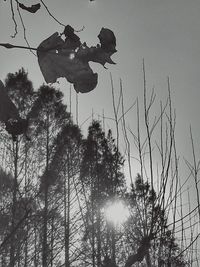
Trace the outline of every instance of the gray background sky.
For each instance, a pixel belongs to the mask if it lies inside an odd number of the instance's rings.
[[[113,76],[115,88],[119,89],[119,79],[122,77],[125,102],[125,106],[129,107],[137,97],[142,101],[142,59],[145,59],[148,89],[155,87],[158,107],[160,98],[164,100],[167,94],[167,76],[170,76],[171,81],[173,105],[176,109],[177,117],[177,142],[179,153],[183,156],[190,157],[189,125],[192,124],[194,137],[197,145],[196,149],[199,150],[199,141],[200,121],[199,110],[200,88],[200,0],[194,0],[109,0],[97,0],[93,2],[86,0],[47,0],[48,7],[52,14],[64,24],[69,24],[76,29],[81,29],[84,24],[85,28],[79,35],[82,41],[87,41],[87,45],[95,45],[98,41],[97,36],[102,26],[112,29],[116,35],[118,52],[112,58],[118,65],[108,65],[109,71],[96,64],[91,64],[99,74],[99,83],[95,90],[87,94],[79,94],[79,123],[83,122],[93,112],[101,115],[103,110],[106,116],[112,116],[113,112],[111,99],[110,72]],[[35,88],[39,87],[44,81],[37,62],[37,58],[26,50],[8,50],[0,47],[0,79],[4,80],[8,72],[14,72],[23,66],[29,73],[29,77],[33,81]],[[62,32],[63,28],[48,15],[43,6],[35,15],[22,10],[27,37],[32,47],[37,47],[39,43],[56,31]],[[14,31],[14,26],[11,17],[9,1],[0,1],[0,42],[8,42],[19,45],[26,45],[23,39],[23,31],[20,25],[19,18],[16,13],[16,19],[19,23],[18,34],[14,39],[10,37]],[[69,83],[61,80],[61,89],[65,94],[67,104],[69,97]],[[134,127],[134,117],[130,112],[126,119],[130,127]],[[75,111],[75,92],[72,97],[72,110]],[[37,3],[37,0],[23,2],[31,5]],[[105,122],[110,125],[110,121]]]
[[[113,116],[110,80],[109,76],[111,71],[116,89],[119,90],[119,79],[122,78],[125,103],[128,108],[138,96],[142,104],[142,90],[143,86],[142,73],[142,59],[145,59],[148,89],[155,87],[157,98],[156,103],[159,111],[159,99],[165,100],[167,95],[167,76],[170,76],[171,84],[173,105],[176,109],[177,117],[176,136],[178,152],[181,160],[184,158],[191,159],[191,148],[189,134],[189,126],[192,125],[196,151],[199,156],[200,126],[199,102],[200,98],[200,0],[97,0],[93,2],[86,0],[46,0],[49,9],[55,17],[65,25],[69,24],[76,29],[86,28],[79,35],[82,41],[86,41],[88,45],[96,45],[98,41],[97,35],[102,27],[110,28],[116,35],[118,52],[112,58],[118,65],[108,65],[108,71],[96,64],[92,64],[99,76],[99,83],[95,90],[87,94],[79,94],[79,122],[82,122],[91,115],[92,110],[101,116],[103,109],[106,116]],[[0,79],[4,80],[8,72],[14,72],[23,66],[28,72],[36,90],[44,81],[36,57],[26,50],[10,50],[0,47]],[[48,15],[45,9],[41,8],[35,15],[27,12],[22,12],[26,28],[27,37],[32,47],[37,47],[39,43],[56,31],[62,32],[63,28]],[[1,1],[0,2],[0,42],[8,42],[18,45],[26,45],[23,39],[23,31],[19,25],[18,34],[15,39],[10,37],[14,31],[14,27],[11,17],[9,1]],[[62,91],[65,95],[65,101],[69,105],[69,83],[63,80],[60,83]],[[126,117],[129,127],[135,130],[135,109]],[[72,94],[72,108],[75,117],[75,92]],[[180,175],[184,174],[184,180],[187,175],[184,168],[180,170]],[[30,4],[36,4],[37,0],[23,2]],[[113,126],[110,120],[106,120],[106,125]],[[191,194],[191,199],[196,197],[196,193]],[[137,171],[133,162],[133,172]],[[19,17],[15,16],[19,24]],[[134,147],[131,152],[134,156]]]

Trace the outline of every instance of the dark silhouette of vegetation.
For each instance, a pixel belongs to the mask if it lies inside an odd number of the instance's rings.
[[[160,206],[159,204],[154,204],[157,197],[155,191],[151,189],[149,182],[144,182],[141,176],[138,174],[136,178],[135,183],[132,187],[131,192],[127,194],[128,202],[130,206],[131,213],[129,219],[127,223],[127,238],[134,246],[132,245],[133,253],[128,259],[125,266],[129,267],[130,266],[137,262],[141,262],[145,259],[147,266],[168,266],[169,251],[171,250],[170,255],[170,266],[187,266],[183,258],[176,259],[179,249],[172,231],[171,231],[167,225],[168,221],[164,210]],[[153,206],[154,210],[154,218],[151,217],[151,212]]]
[[[38,90],[34,90],[26,72],[22,69],[14,74],[8,74],[5,84],[10,98],[16,106],[21,117],[29,120],[28,134],[31,137],[29,141],[24,135],[19,135],[13,139],[2,124],[0,135],[1,140],[0,159],[1,164],[0,177],[0,249],[1,253],[0,262],[2,266],[44,266],[59,266],[72,267],[78,265],[98,267],[135,266],[187,266],[187,261],[184,257],[185,246],[179,246],[175,231],[173,216],[169,217],[168,206],[178,194],[178,190],[168,198],[166,205],[165,200],[165,190],[167,173],[160,186],[160,190],[156,191],[151,184],[151,179],[145,178],[143,167],[129,189],[126,184],[127,173],[123,170],[126,158],[119,152],[119,135],[115,141],[111,129],[106,132],[99,121],[93,119],[88,129],[88,134],[85,139],[78,125],[74,125],[72,117],[63,103],[63,94],[58,90],[50,86],[42,85]],[[128,208],[130,213],[126,222],[118,225],[108,220],[105,215],[106,204],[122,200]],[[170,149],[165,153],[170,156]],[[171,132],[173,132],[173,125],[171,125]],[[142,159],[141,166],[145,163]],[[151,142],[151,138],[146,141]]]

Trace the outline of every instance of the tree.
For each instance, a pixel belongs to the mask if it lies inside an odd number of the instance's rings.
[[[106,267],[123,266],[129,267],[135,264],[139,266],[186,266],[183,256],[183,248],[179,246],[175,234],[176,217],[173,212],[171,217],[172,221],[171,227],[167,219],[171,206],[176,212],[178,189],[177,158],[174,140],[174,127],[170,101],[165,147],[160,150],[162,166],[162,174],[157,192],[154,186],[155,178],[152,165],[153,151],[152,134],[156,126],[163,118],[164,112],[161,108],[161,114],[151,128],[149,114],[152,102],[145,109],[145,121],[148,135],[142,146],[140,132],[133,138],[139,149],[139,161],[141,165],[141,174],[136,177],[135,183],[131,185],[131,190],[128,194],[125,184],[125,175],[122,170],[124,163],[124,159],[119,150],[119,134],[116,142],[112,135],[112,131],[104,132],[99,121],[93,121],[89,127],[87,138],[83,138],[79,127],[73,123],[71,116],[66,110],[61,92],[52,87],[43,85],[35,92],[23,69],[17,73],[9,75],[6,84],[9,95],[19,111],[21,118],[28,119],[29,125],[28,131],[31,139],[27,140],[24,135],[18,135],[15,140],[2,127],[0,136],[2,141],[0,153],[3,171],[0,175],[0,208],[1,223],[4,232],[0,231],[1,249],[2,254],[1,261],[3,265],[18,266],[59,266],[72,267],[76,265],[84,265],[98,267],[102,265]],[[131,215],[128,221],[120,227],[116,227],[107,221],[104,215],[105,207],[108,202],[113,202],[122,198],[129,207]],[[166,185],[169,180],[169,167],[171,171],[171,186],[168,198],[166,200]],[[145,155],[150,155],[150,164],[145,160]],[[146,170],[146,166],[150,166],[150,172]],[[151,173],[149,179],[146,173]]]
[[[114,142],[110,129],[106,138],[99,121],[93,121],[88,130],[88,136],[83,145],[83,157],[81,169],[81,179],[87,193],[85,194],[87,207],[86,218],[87,226],[84,240],[90,240],[91,248],[92,266],[100,266],[102,263],[102,254],[105,249],[104,245],[110,241],[102,238],[111,238],[108,229],[106,231],[105,221],[102,215],[102,210],[106,202],[113,199],[123,192],[124,186],[124,177],[121,171],[123,164],[123,159],[118,150]],[[112,247],[108,248],[106,253],[110,252],[113,261],[115,262],[115,244],[113,241]]]
[[[13,178],[12,176],[6,173],[1,169],[0,172],[0,189],[1,195],[0,204],[0,230],[1,228],[0,234],[1,244],[6,237],[6,235],[9,231],[10,213],[10,202],[12,197],[11,192],[12,188]],[[1,264],[4,265],[2,264],[6,265],[6,255],[8,254],[9,248],[9,243],[6,243],[5,246],[0,248],[1,254]]]
[[[9,96],[16,106],[21,118],[25,119],[30,109],[33,99],[33,87],[31,82],[28,78],[28,73],[25,72],[23,68],[14,74],[9,73],[6,79],[5,84],[8,91]],[[17,206],[19,202],[20,193],[19,184],[20,169],[23,165],[24,159],[25,161],[26,156],[24,152],[26,141],[23,137],[17,137],[9,141],[12,145],[11,155],[11,166],[10,173],[11,171],[14,179],[12,186],[12,197],[11,220],[11,226],[10,230],[11,232],[15,229],[17,222],[17,218],[20,218],[17,213]],[[16,251],[15,242],[17,237],[16,237],[15,233],[11,236],[10,243],[10,265],[11,267],[15,265],[16,257]]]
[[[63,238],[64,248],[64,253],[65,257],[64,264],[65,267],[68,267],[72,264],[70,263],[78,260],[77,255],[76,247],[78,246],[77,241],[78,235],[75,229],[80,229],[80,213],[77,207],[77,200],[78,194],[77,190],[78,182],[78,175],[80,170],[81,148],[82,136],[79,128],[76,124],[75,126],[71,121],[65,124],[64,124],[55,141],[55,148],[54,155],[51,162],[49,166],[49,176],[54,177],[54,185],[56,182],[56,189],[57,193],[60,197],[60,206],[63,207],[63,213],[62,210],[59,212],[63,214],[63,225],[61,225]]]
[[[44,204],[43,213],[43,227],[42,234],[43,232],[42,243],[42,266],[44,267],[48,266],[48,232],[49,210],[49,193],[52,186],[54,182],[51,178],[55,178],[53,176],[49,175],[50,171],[50,164],[52,160],[54,153],[54,142],[57,135],[61,129],[64,123],[70,120],[70,116],[66,111],[66,107],[61,101],[63,96],[61,92],[51,87],[43,85],[39,88],[38,93],[38,97],[35,102],[31,111],[31,116],[34,120],[36,125],[37,144],[39,149],[38,154],[40,162],[40,167],[42,171],[40,189],[42,196],[41,200],[42,200]]]
[[[167,224],[168,222],[166,212],[159,204],[155,205],[154,203],[156,199],[156,192],[152,190],[150,185],[148,181],[144,182],[141,176],[138,174],[136,178],[135,183],[132,187],[131,192],[127,194],[127,196],[131,214],[126,226],[125,229],[127,229],[126,234],[127,242],[126,246],[130,244],[131,250],[128,252],[132,254],[128,259],[125,266],[129,267],[137,262],[141,262],[145,259],[147,266],[186,266],[186,263],[182,257],[176,258],[176,256],[180,254],[180,249],[177,244],[174,236],[172,230],[170,230]],[[154,215],[152,219],[152,207],[154,210]],[[170,258],[170,265],[169,262],[169,256]]]

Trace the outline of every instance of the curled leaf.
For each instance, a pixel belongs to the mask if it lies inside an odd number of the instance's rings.
[[[31,13],[36,13],[40,8],[40,3],[33,5],[29,7],[28,7],[21,3],[19,3],[19,7],[22,9],[27,11]]]
[[[69,25],[67,25],[63,33],[66,37],[65,42],[57,32],[53,34],[48,38],[46,39],[38,46],[37,51],[38,60],[40,68],[46,82],[49,83],[54,83],[57,79],[61,77],[65,77],[69,82],[73,84],[76,91],[83,93],[88,92],[92,90],[96,87],[98,78],[97,72],[95,74],[89,64],[90,61],[98,63],[105,67],[105,63],[116,64],[112,61],[111,57],[116,51],[116,39],[113,32],[110,29],[102,28],[99,35],[100,44],[95,45],[97,46],[88,47],[86,43],[81,43],[79,37],[74,33],[74,29]]]

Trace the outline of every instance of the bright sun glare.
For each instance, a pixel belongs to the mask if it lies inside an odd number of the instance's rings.
[[[107,220],[115,224],[120,224],[124,223],[127,219],[129,215],[129,211],[128,209],[122,201],[116,201],[107,205],[107,206],[104,210],[105,218],[106,216]]]

